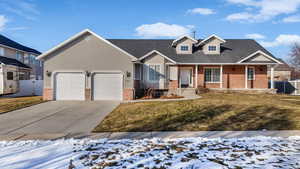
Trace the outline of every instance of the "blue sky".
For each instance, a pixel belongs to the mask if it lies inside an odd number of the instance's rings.
[[[291,45],[300,41],[300,0],[183,0],[113,0],[107,1],[93,0],[5,0],[0,0],[0,33],[5,35],[23,44],[37,49],[44,52],[83,29],[88,28],[105,38],[175,38],[183,34],[188,34],[195,30],[198,38],[204,38],[212,34],[215,34],[225,39],[236,38],[254,38],[273,53],[277,57],[286,59]]]

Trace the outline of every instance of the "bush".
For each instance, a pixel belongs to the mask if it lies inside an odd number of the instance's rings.
[[[209,89],[204,87],[204,86],[199,85],[196,90],[196,94],[201,94],[210,92],[209,91]]]

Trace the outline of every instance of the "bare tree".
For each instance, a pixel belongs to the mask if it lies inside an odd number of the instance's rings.
[[[295,68],[295,69],[299,71],[300,69],[300,44],[294,44],[296,45],[292,46],[290,55],[289,56],[289,62],[291,66]]]

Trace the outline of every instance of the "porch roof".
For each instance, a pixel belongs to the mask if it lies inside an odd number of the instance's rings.
[[[29,69],[30,69],[32,68],[15,59],[5,57],[1,56],[0,57],[0,64],[2,63],[6,65],[10,65],[24,68]]]

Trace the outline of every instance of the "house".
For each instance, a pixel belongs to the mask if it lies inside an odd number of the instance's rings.
[[[25,79],[31,79],[42,80],[43,78],[43,63],[35,58],[42,53],[36,50],[22,45],[0,34],[0,56],[13,59],[18,61],[32,68],[29,75],[25,77],[27,78]]]
[[[201,86],[207,88],[218,90],[254,90],[270,92],[274,89],[268,89],[268,83],[267,70],[270,66],[272,74],[274,73],[274,66],[282,63],[254,40],[240,39],[223,39],[215,35],[209,36],[208,38],[198,40],[188,36],[182,36],[175,40],[119,39],[105,39],[90,30],[84,30],[39,56],[38,58],[44,62],[44,100],[130,100],[135,98],[135,93],[141,89],[150,88],[158,90],[166,90],[170,93],[181,94],[183,90],[189,89],[195,91],[196,87]],[[274,74],[271,79],[273,81]]]
[[[281,59],[277,59],[283,64],[280,64],[275,67],[274,68],[274,81],[288,81],[292,79],[292,76],[293,68],[290,67],[286,62]],[[271,70],[269,66],[268,71],[268,78],[271,79]]]
[[[15,93],[19,91],[19,80],[42,79],[42,63],[34,58],[41,53],[36,50],[22,45],[16,42],[9,39],[2,35],[0,35],[0,95],[5,94],[10,94]]]

